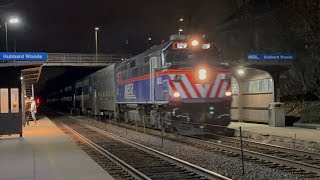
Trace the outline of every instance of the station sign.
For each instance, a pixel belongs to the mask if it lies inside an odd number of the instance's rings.
[[[250,61],[292,61],[296,60],[296,55],[294,54],[248,54],[247,59]]]
[[[0,61],[46,61],[48,56],[47,53],[41,52],[0,52]]]

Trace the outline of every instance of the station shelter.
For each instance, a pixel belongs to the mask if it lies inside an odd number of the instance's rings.
[[[21,73],[20,69],[12,67],[6,68],[1,68],[0,73],[0,130],[0,135],[4,135],[19,134],[22,138],[22,116],[23,112],[22,99],[21,78],[20,80]]]
[[[231,107],[231,120],[239,122],[248,122],[268,124],[271,125],[270,114],[270,104],[277,104],[281,106],[283,112],[282,119],[284,125],[285,123],[284,108],[284,104],[280,102],[280,81],[279,81],[281,73],[288,70],[291,66],[292,62],[285,61],[277,62],[273,61],[269,62],[255,61],[257,62],[247,62],[233,69],[232,73],[231,88],[233,95],[233,99]]]

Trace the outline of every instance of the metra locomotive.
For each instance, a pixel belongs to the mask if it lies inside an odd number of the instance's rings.
[[[218,125],[227,126],[230,122],[230,109],[231,103],[230,80],[230,71],[225,63],[218,61],[215,47],[211,44],[183,36],[176,35],[171,37],[169,41],[154,47],[141,54],[124,61],[111,65],[92,74],[77,82],[73,85],[51,94],[48,99],[48,103],[55,103],[75,109],[84,114],[91,112],[94,115],[112,114],[112,117],[120,121],[145,123],[147,127],[160,128],[164,127],[182,134],[196,134],[213,129],[206,125],[203,131],[203,124]]]

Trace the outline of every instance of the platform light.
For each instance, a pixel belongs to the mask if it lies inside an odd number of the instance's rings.
[[[230,96],[233,94],[229,91],[228,91],[224,94],[229,97]]]
[[[95,30],[98,31],[99,31],[99,27],[95,27]]]
[[[199,72],[199,79],[201,80],[205,80],[207,77],[207,73],[206,75],[207,71],[204,69],[200,69]]]
[[[242,69],[238,69],[240,70],[237,70],[238,75],[243,76],[245,73],[246,72]]]
[[[199,41],[198,40],[194,40],[191,42],[192,46],[198,46],[199,45]]]
[[[182,95],[178,92],[174,92],[173,96],[176,98],[178,98]]]
[[[25,78],[22,76],[21,75],[20,80],[23,80]]]
[[[183,29],[181,28],[179,28],[179,32],[183,32]]]
[[[14,18],[10,18],[8,22],[11,24],[15,24],[20,22],[20,19],[16,17],[12,17]]]

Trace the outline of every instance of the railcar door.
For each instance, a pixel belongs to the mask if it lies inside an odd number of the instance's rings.
[[[155,75],[156,69],[160,68],[161,67],[160,63],[161,64],[160,58],[156,56],[160,56],[158,55],[160,54],[156,54],[155,56],[150,58],[150,103],[154,103],[155,101]]]
[[[81,99],[81,109],[84,114],[84,92],[82,90]]]

